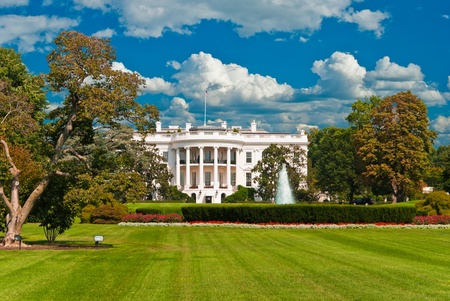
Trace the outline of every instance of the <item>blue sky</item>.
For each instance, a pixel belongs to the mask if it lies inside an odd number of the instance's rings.
[[[205,93],[208,89],[207,106],[207,123],[227,121],[228,125],[241,125],[246,128],[254,118],[261,128],[271,131],[285,131],[294,133],[307,127],[348,126],[344,118],[349,114],[351,104],[358,98],[374,95],[387,96],[401,91],[410,90],[424,100],[428,108],[431,127],[439,133],[436,145],[450,145],[450,0],[420,0],[315,0],[145,0],[0,0],[0,45],[18,50],[30,71],[37,74],[47,72],[46,56],[53,46],[52,42],[61,30],[76,30],[85,34],[109,38],[118,53],[114,68],[138,72],[147,82],[138,101],[156,105],[160,111],[163,125],[203,125]],[[49,95],[53,107],[62,101],[58,95]]]

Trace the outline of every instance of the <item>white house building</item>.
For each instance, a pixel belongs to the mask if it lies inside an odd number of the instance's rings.
[[[227,128],[226,121],[220,126],[202,126],[194,127],[188,122],[184,129],[177,126],[171,126],[163,129],[161,122],[157,122],[156,132],[146,137],[145,141],[156,145],[160,152],[165,158],[173,176],[171,184],[176,186],[185,193],[193,197],[197,203],[221,203],[225,197],[236,191],[238,185],[257,188],[252,180],[253,176],[251,170],[262,157],[262,151],[271,144],[290,146],[296,145],[302,147],[306,152],[308,143],[307,136],[303,130],[300,134],[280,133],[273,133],[257,129],[257,123],[253,121],[250,128],[235,127]]]

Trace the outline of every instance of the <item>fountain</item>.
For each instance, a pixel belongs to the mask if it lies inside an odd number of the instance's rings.
[[[291,189],[285,164],[283,164],[281,169],[279,173],[279,177],[278,181],[277,186],[275,201],[276,204],[295,204],[293,194]]]

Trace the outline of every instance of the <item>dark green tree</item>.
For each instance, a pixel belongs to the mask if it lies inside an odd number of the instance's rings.
[[[353,196],[361,190],[362,186],[360,176],[358,172],[357,159],[354,138],[354,130],[351,128],[344,129],[333,127],[329,127],[319,131],[313,135],[310,142],[308,156],[311,158],[314,176],[316,180],[315,184],[321,191],[329,193],[332,196],[337,196],[341,199],[349,201],[353,200]]]

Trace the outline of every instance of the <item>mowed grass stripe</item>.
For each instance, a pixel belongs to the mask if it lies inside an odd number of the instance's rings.
[[[114,225],[76,225],[57,240],[61,242],[93,242],[93,234],[105,234],[105,244],[112,244],[114,248],[97,250],[45,251],[0,251],[0,289],[4,300],[280,300],[447,300],[450,293],[449,231],[421,229],[406,230],[388,229],[305,229],[257,229],[206,227],[123,227]],[[35,225],[26,225],[24,236],[29,240],[41,240],[43,236],[40,228]]]

